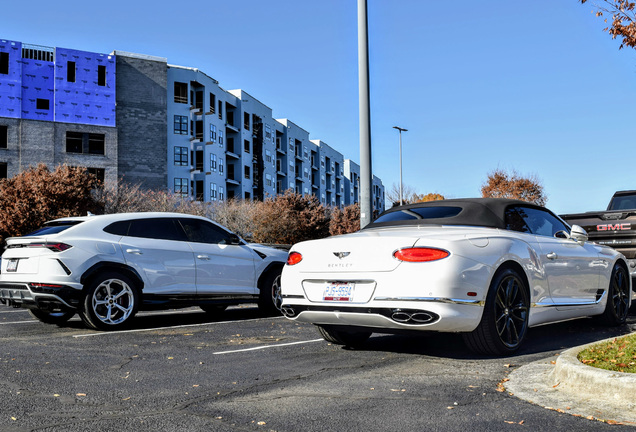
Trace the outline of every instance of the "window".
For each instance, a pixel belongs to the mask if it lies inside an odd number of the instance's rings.
[[[188,133],[188,121],[187,116],[175,115],[174,118],[174,133],[177,134],[187,135]]]
[[[209,96],[209,112],[213,114],[215,113],[216,101],[215,95],[212,93],[210,93]]]
[[[188,148],[186,147],[175,147],[174,150],[174,165],[177,166],[187,166],[188,164]]]
[[[304,146],[303,149],[303,156],[306,161],[308,158],[308,150],[307,146]]]
[[[266,174],[265,178],[266,182],[266,186],[271,187],[272,185],[272,176],[270,174]]]
[[[188,86],[186,83],[178,82],[174,82],[174,102],[177,103],[181,103],[186,104],[188,103],[188,99],[187,92]]]
[[[210,200],[212,201],[216,201],[217,199],[217,184],[213,183],[211,183],[210,186]]]
[[[0,148],[8,148],[8,126],[0,125]]]
[[[98,65],[98,78],[97,82],[98,86],[106,86],[106,66],[102,65]]]
[[[559,219],[549,212],[541,209],[530,207],[523,207],[520,206],[508,208],[505,213],[506,228],[510,230],[529,233],[542,236],[553,237],[560,231],[570,232],[568,227]]]
[[[244,178],[246,179],[250,179],[251,174],[250,167],[248,166],[244,166]]]
[[[76,82],[76,63],[73,61],[67,61],[67,82]]]
[[[295,152],[295,142],[293,138],[289,138],[289,150],[291,153]]]
[[[268,124],[266,124],[265,127],[265,138],[268,139],[268,140],[272,138],[271,126]]]
[[[219,100],[218,103],[218,115],[219,119],[222,119],[223,117],[222,112],[223,114],[223,108],[222,101]]]
[[[244,113],[244,129],[249,131],[250,129],[250,117],[249,113],[245,112]]]
[[[38,98],[37,100],[36,98],[36,109],[41,110],[49,110],[50,108],[50,103],[49,99],[42,99]]]
[[[9,53],[5,52],[0,52],[0,74],[8,74],[9,72]]]
[[[204,132],[203,125],[203,121],[199,120],[197,120],[195,124],[196,126],[196,131],[195,135],[197,139],[202,140],[204,139]]]
[[[224,160],[223,158],[219,158],[219,173],[222,174],[224,173]]]
[[[0,163],[0,179],[4,179],[8,178],[7,171],[7,163]]]
[[[217,134],[217,129],[215,125],[211,124],[210,125],[210,141],[212,142],[216,142]]]
[[[220,186],[219,185],[218,192],[218,197],[220,201],[224,201],[225,197],[224,196],[224,187]]]
[[[223,131],[219,130],[218,135],[218,141],[219,145],[222,145],[223,143]]]
[[[105,178],[105,169],[103,168],[87,168],[87,172],[92,175],[96,177],[98,181],[100,181],[103,185]]]
[[[66,131],[66,153],[82,153],[83,143],[83,134],[79,132]]]
[[[73,153],[100,154],[105,154],[105,134],[93,134],[70,131],[66,131],[66,153]]]
[[[246,153],[250,153],[250,142],[248,140],[244,140],[244,152]]]
[[[88,153],[91,154],[101,154],[101,155],[105,154],[105,134],[88,134]]]
[[[266,150],[265,152],[266,158],[265,156],[266,162],[272,162],[272,154],[270,150]]]
[[[230,233],[218,226],[205,220],[193,218],[180,218],[179,220],[187,236],[188,241],[197,243],[220,244],[231,244]]]
[[[149,218],[147,219],[135,219],[130,221],[130,226],[128,230],[128,236],[161,240],[184,241],[186,240],[181,227],[175,224],[176,220],[169,218]]]
[[[210,171],[212,172],[216,172],[217,170],[217,155],[215,154],[210,154]]]
[[[188,179],[186,178],[175,178],[174,181],[174,191],[176,194],[180,194],[183,196],[188,196]]]
[[[201,150],[197,150],[195,153],[195,170],[198,171],[203,171],[204,167],[203,168],[204,162],[204,152]]]

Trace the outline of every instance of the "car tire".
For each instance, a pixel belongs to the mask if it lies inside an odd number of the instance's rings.
[[[613,268],[608,289],[608,294],[606,306],[604,312],[601,316],[602,321],[606,324],[612,326],[617,326],[625,324],[629,310],[630,293],[629,276],[624,267],[617,263]]]
[[[270,315],[281,315],[282,296],[281,291],[281,269],[275,269],[277,270],[270,271],[264,279],[264,281],[259,293],[258,307],[264,313]]]
[[[214,305],[201,305],[199,306],[202,310],[208,314],[213,315],[221,314],[222,313],[227,309],[228,305],[216,305],[212,304]]]
[[[74,316],[76,312],[72,310],[49,311],[37,309],[29,309],[30,315],[35,318],[44,323],[50,324],[61,325],[65,324],[67,322]]]
[[[126,327],[139,309],[140,296],[134,283],[125,275],[115,272],[106,272],[91,280],[87,285],[80,315],[87,326],[100,330],[118,330]]]
[[[491,283],[487,296],[481,320],[477,328],[472,332],[463,334],[464,341],[471,351],[481,354],[502,356],[514,353],[521,345],[527,332],[530,307],[529,292],[524,279],[513,269],[507,268],[497,272]]]
[[[316,325],[318,331],[325,341],[335,344],[353,347],[359,346],[368,340],[372,333],[369,331],[351,331],[338,329],[328,326]]]

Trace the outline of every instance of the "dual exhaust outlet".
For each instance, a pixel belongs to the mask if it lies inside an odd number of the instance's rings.
[[[430,323],[438,319],[437,315],[426,311],[420,310],[388,309],[378,310],[366,309],[365,307],[364,312],[369,313],[376,313],[387,317],[396,322],[403,324],[418,325]],[[298,315],[298,313],[305,309],[301,307],[297,309],[289,305],[283,305],[281,311],[284,316],[288,318],[292,318]],[[358,312],[360,311],[352,308],[351,312]],[[331,310],[319,308],[315,310],[322,310],[329,311]]]

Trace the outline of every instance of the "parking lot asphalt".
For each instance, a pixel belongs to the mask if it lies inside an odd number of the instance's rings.
[[[525,373],[539,363],[559,360],[568,349],[635,330],[636,318],[633,309],[628,326],[619,329],[597,326],[592,320],[581,320],[530,329],[527,343],[517,355],[506,358],[485,358],[469,354],[457,335],[433,334],[420,337],[374,335],[363,348],[353,350],[325,343],[311,325],[298,324],[280,317],[261,316],[254,306],[247,305],[213,317],[196,308],[140,314],[130,330],[119,332],[99,332],[86,329],[76,316],[64,327],[43,324],[31,319],[26,311],[0,307],[0,431],[169,430],[242,431],[305,431],[466,430],[476,431],[507,430],[568,430],[587,431],[631,429],[629,422],[597,410],[585,416],[574,411],[578,406],[526,402],[521,391],[509,386],[537,376]],[[553,393],[553,385],[540,386],[535,380],[532,394]]]

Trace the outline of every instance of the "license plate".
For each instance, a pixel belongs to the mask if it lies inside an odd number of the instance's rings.
[[[354,283],[333,283],[327,285],[323,293],[323,301],[348,301],[353,301]]]
[[[20,260],[16,259],[10,259],[7,264],[7,272],[15,272],[17,271],[18,261]]]

